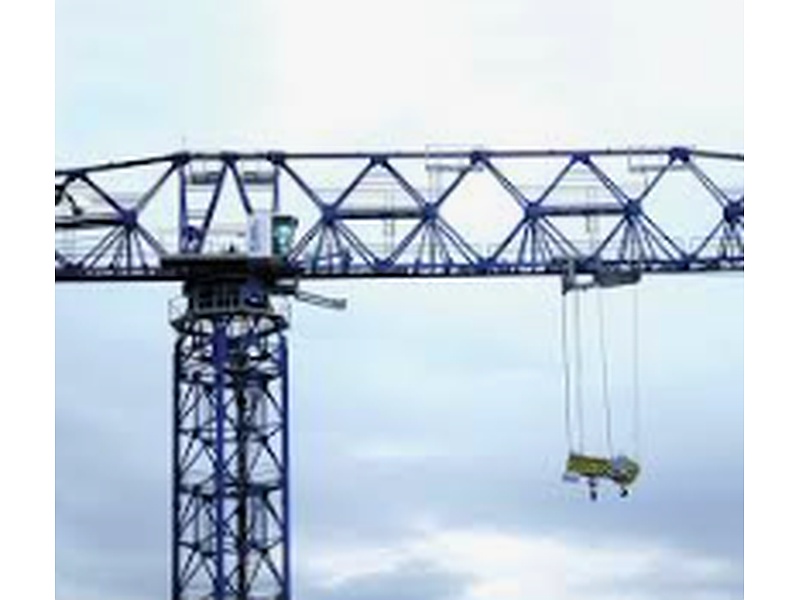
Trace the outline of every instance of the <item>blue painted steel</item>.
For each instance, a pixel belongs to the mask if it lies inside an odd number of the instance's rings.
[[[213,323],[212,354],[212,361],[214,372],[214,389],[213,402],[215,431],[214,432],[214,451],[213,474],[215,485],[214,507],[216,520],[214,557],[215,561],[214,586],[214,600],[224,600],[226,589],[224,530],[225,516],[224,510],[225,506],[226,471],[225,464],[225,422],[226,418],[225,393],[225,373],[228,354],[227,350],[228,342],[226,334],[228,315],[214,316]]]
[[[253,210],[247,193],[246,187],[236,165],[235,161],[230,161],[228,166],[232,173],[235,181],[244,210],[246,214],[252,214]]]
[[[172,600],[245,600],[256,598],[290,600],[289,499],[289,453],[286,321],[269,306],[265,284],[257,279],[223,278],[218,280],[188,283],[186,288],[187,308],[172,321],[178,337],[175,347],[172,536]]]
[[[179,186],[178,209],[178,223],[179,245],[178,252],[183,253],[190,252],[192,247],[191,240],[193,237],[188,215],[187,194],[187,183],[185,166],[182,162],[178,170]]]
[[[286,336],[281,331],[279,341],[279,350],[278,369],[281,381],[283,434],[281,438],[281,450],[283,461],[281,470],[282,488],[281,496],[282,500],[282,512],[281,533],[283,541],[282,570],[284,577],[284,596],[282,600],[288,600],[292,597],[291,582],[291,535],[290,524],[291,520],[290,501],[290,455],[289,438],[290,424],[289,380],[288,347]]]
[[[300,278],[420,277],[561,274],[569,263],[589,273],[604,268],[632,268],[651,273],[700,272],[743,269],[743,155],[676,147],[640,150],[531,150],[438,152],[338,153],[185,153],[56,171],[56,281],[180,280],[180,275],[161,265],[161,256],[183,252],[208,255],[221,251],[212,239],[217,227],[237,226],[244,231],[251,206],[248,180],[240,176],[242,161],[260,161],[275,169],[273,205],[298,218],[300,225],[287,267]],[[496,182],[493,191],[487,192],[485,220],[490,223],[493,206],[517,204],[522,214],[503,231],[495,228],[481,240],[454,215],[461,203],[476,200],[464,186],[477,179]],[[700,216],[712,202],[724,224],[697,229],[692,212],[681,215],[690,237],[654,210],[652,197],[660,193],[673,193],[672,180],[697,182],[691,196],[698,209],[697,225],[708,221]],[[206,196],[199,195],[201,216],[195,221],[189,213],[185,170],[203,164],[220,174]],[[145,192],[131,208],[116,199],[113,177],[127,178],[162,165],[156,181],[143,181]],[[407,169],[429,167],[428,161],[461,161],[441,190],[427,189],[419,176],[413,181]],[[619,166],[634,158],[658,160],[660,165],[636,192],[625,187],[627,174]],[[602,236],[591,249],[577,236],[574,224],[588,218],[604,220]],[[177,222],[147,221],[153,204],[168,202],[176,188]],[[240,205],[238,214],[217,214],[228,170]],[[579,201],[561,201],[581,175],[599,196]],[[382,203],[369,184],[380,175],[392,187],[396,205]],[[327,201],[323,190],[331,188],[327,173],[351,170],[355,174]],[[532,172],[545,160],[555,165],[554,175],[537,179],[509,166],[511,160]],[[374,238],[380,228],[397,232],[397,237]],[[95,194],[92,203],[83,197],[82,184]]]
[[[225,175],[227,171],[227,164],[223,162],[219,177],[215,185],[212,197],[204,216],[202,224],[199,230],[199,238],[196,250],[198,253],[202,253],[204,244],[212,221],[216,210],[225,179]],[[195,249],[191,245],[187,244],[190,248]]]
[[[181,535],[181,490],[182,482],[181,437],[182,412],[181,383],[184,370],[183,364],[184,360],[182,349],[182,337],[178,337],[173,347],[172,410],[172,451],[171,472],[172,478],[171,501],[171,528],[170,579],[171,593],[170,600],[180,600],[182,588],[181,567],[181,549],[180,545]]]

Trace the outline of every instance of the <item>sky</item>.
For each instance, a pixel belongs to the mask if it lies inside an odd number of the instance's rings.
[[[744,275],[646,278],[638,288],[641,365],[641,481],[624,502],[606,492],[598,503],[589,503],[584,489],[561,482],[565,452],[558,282],[550,279],[315,283],[308,289],[348,299],[348,311],[334,313],[299,304],[292,307],[291,368],[294,565],[299,600],[519,600],[537,595],[560,600],[591,598],[724,600],[743,597],[744,515],[743,449]],[[431,143],[530,148],[682,144],[738,152],[744,149],[742,4],[703,2],[644,3],[446,2],[152,2],[56,1],[55,157],[58,167],[181,149],[420,149]],[[133,600],[166,596],[168,588],[169,526],[170,355],[172,335],[167,322],[167,302],[181,293],[177,285],[58,285],[55,292],[56,431],[56,597],[60,600],[106,598]],[[625,380],[632,291],[610,294],[610,365]],[[630,391],[622,384],[619,401],[623,414]]]

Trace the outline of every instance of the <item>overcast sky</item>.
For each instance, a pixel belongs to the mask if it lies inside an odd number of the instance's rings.
[[[294,564],[298,600],[523,600],[537,595],[558,600],[593,598],[644,600],[741,598],[743,589],[743,275],[649,278],[638,289],[641,328],[642,478],[629,499],[621,501],[610,493],[591,505],[583,489],[560,482],[566,452],[561,381],[558,282],[550,279],[316,284],[308,288],[350,300],[344,314],[295,305],[291,333]],[[60,0],[56,4],[56,163],[60,166],[189,148],[336,149],[422,149],[427,143],[505,147],[602,146],[678,143],[744,152],[742,4],[718,1],[636,2],[310,2],[109,2]],[[58,286],[56,294],[56,598],[142,600],[168,595],[171,331],[166,309],[178,286]],[[612,368],[626,373],[631,291],[610,296]]]

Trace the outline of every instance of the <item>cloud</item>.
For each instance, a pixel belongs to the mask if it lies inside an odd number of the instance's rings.
[[[414,440],[406,440],[398,439],[392,440],[372,438],[357,444],[351,450],[353,458],[358,461],[367,462],[399,461],[404,462],[417,462],[429,459],[446,456],[451,453],[441,444],[427,443]]]
[[[134,436],[126,436],[124,428],[117,428],[113,420],[81,418],[79,412],[58,408],[57,415],[55,502],[56,526],[56,580],[59,598],[106,598],[135,599],[164,596],[168,588],[169,484],[166,436],[156,444],[151,454]]]
[[[352,544],[344,547],[322,545],[308,551],[305,576],[318,589],[342,590],[343,595],[330,598],[363,598],[369,592],[382,599],[387,590],[399,599],[423,597],[415,594],[428,582],[441,588],[429,589],[427,599],[451,598],[461,600],[521,600],[532,597],[544,597],[554,600],[580,600],[585,598],[674,600],[690,598],[732,598],[741,593],[741,566],[730,561],[682,551],[650,542],[637,544],[601,543],[580,543],[561,536],[512,534],[479,528],[445,529],[428,523],[420,529],[407,532],[402,541],[389,545]]]
[[[382,554],[379,549],[371,561],[366,557],[360,557],[360,567],[355,571],[351,568],[349,572],[336,566],[337,558],[326,566],[332,573],[323,579],[324,583],[310,584],[306,590],[300,590],[301,596],[316,600],[458,600],[467,592],[470,579],[460,572],[443,568],[432,561],[414,558],[397,560],[391,556],[383,556],[384,562],[365,569],[365,565],[374,564],[375,559],[381,560]],[[345,572],[345,576],[335,574]]]
[[[659,552],[651,555],[645,567],[633,573],[625,573],[618,577],[606,576],[585,586],[585,592],[611,598],[625,590],[633,597],[640,597],[655,600],[729,600],[741,598],[743,594],[744,567],[742,562],[717,559],[695,554],[679,559],[674,552]]]

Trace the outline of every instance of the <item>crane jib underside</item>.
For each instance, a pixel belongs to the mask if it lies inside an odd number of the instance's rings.
[[[259,211],[293,220],[297,232],[281,254],[288,272],[300,278],[457,277],[561,274],[569,268],[580,274],[631,268],[644,273],[676,273],[744,270],[743,155],[675,147],[656,149],[568,151],[499,151],[483,150],[377,153],[185,153],[55,171],[55,281],[180,281],[183,275],[165,264],[165,256],[247,255],[248,225]]]
[[[398,266],[392,270],[378,271],[354,268],[348,271],[334,272],[330,271],[294,270],[285,272],[287,277],[312,280],[339,279],[370,279],[383,278],[388,280],[406,278],[451,278],[504,277],[524,275],[553,275],[562,276],[566,270],[563,265],[555,265],[530,268],[523,266],[511,266],[488,269],[481,269],[466,265],[462,266],[456,265],[440,270],[422,269],[413,265]],[[743,259],[739,261],[711,261],[697,262],[686,265],[667,262],[660,263],[604,262],[594,265],[575,269],[575,273],[590,275],[617,268],[635,270],[643,274],[706,274],[716,272],[744,271]],[[159,269],[120,271],[94,269],[87,271],[56,270],[55,282],[88,282],[105,283],[117,281],[140,282],[181,282],[186,279],[180,271],[159,268]]]

